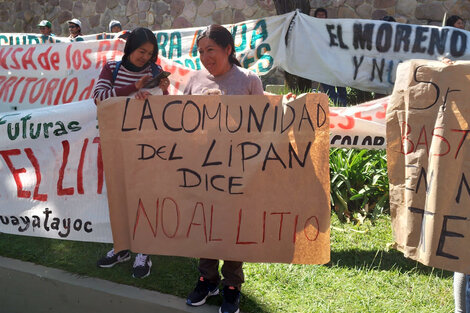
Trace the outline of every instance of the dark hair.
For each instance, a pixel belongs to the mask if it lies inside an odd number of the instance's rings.
[[[322,8],[318,8],[314,11],[314,15],[312,16],[317,17],[317,14],[321,12],[325,13],[325,17],[328,17],[328,14],[326,9]]]
[[[395,18],[392,16],[389,15],[385,16],[381,19],[384,21],[392,22],[396,22]]]
[[[148,63],[150,64],[156,62],[158,57],[158,44],[155,36],[152,31],[146,28],[140,27],[133,30],[128,36],[124,50],[123,60],[128,60],[129,55],[144,44],[148,42],[154,46],[154,50],[150,59]]]
[[[224,27],[220,25],[216,24],[212,24],[205,29],[202,33],[198,35],[196,42],[197,46],[201,39],[206,38],[212,39],[217,45],[223,48],[230,46],[231,48],[231,53],[228,58],[229,62],[238,66],[241,66],[240,62],[236,59],[235,54],[235,49],[234,40],[230,32]]]
[[[453,15],[449,17],[446,21],[445,26],[451,26],[453,27],[455,23],[459,20],[460,20],[464,21],[463,20],[462,18],[456,15]]]

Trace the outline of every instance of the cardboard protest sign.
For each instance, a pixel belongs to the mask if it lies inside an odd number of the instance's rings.
[[[130,249],[136,252],[258,262],[325,263],[329,261],[329,236],[330,214],[329,191],[329,134],[327,97],[323,94],[309,94],[283,105],[281,96],[153,96],[145,101],[122,98],[112,98],[98,104],[98,117],[115,250]]]
[[[470,110],[468,103],[470,96],[470,62],[458,62],[452,66],[436,61],[415,60],[399,65],[397,82],[387,112],[387,151],[390,186],[390,201],[394,239],[399,250],[409,257],[427,265],[454,271],[470,273],[470,222],[470,169],[468,141]]]

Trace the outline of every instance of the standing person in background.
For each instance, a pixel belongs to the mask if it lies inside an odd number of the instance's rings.
[[[393,16],[387,15],[388,16],[384,16],[382,19],[383,21],[392,22],[396,22],[396,20]]]
[[[70,34],[69,38],[72,39],[73,39],[79,36],[83,36],[81,29],[81,21],[75,18],[74,19],[67,21]]]
[[[135,99],[146,99],[151,93],[144,88],[150,80],[161,72],[162,68],[156,64],[158,56],[158,47],[156,38],[152,31],[146,28],[137,28],[130,33],[125,46],[122,61],[110,61],[103,67],[93,93],[94,100],[104,100],[110,97],[135,95]],[[97,266],[103,268],[108,268],[112,267],[116,264],[130,260],[131,256],[129,250],[115,252],[113,247],[103,258],[97,261]],[[139,253],[136,257],[133,266],[133,272],[132,276],[135,278],[143,278],[149,276],[152,263],[149,255]],[[169,81],[168,78],[163,78],[158,85],[164,94],[168,94]],[[113,229],[113,232],[118,230]]]
[[[324,93],[326,93],[334,104],[344,107],[347,106],[347,94],[346,89],[347,88],[343,87],[332,86],[321,82],[321,86]],[[317,18],[328,18],[328,17],[326,9],[322,8],[317,8],[314,12],[314,17]]]
[[[319,18],[325,18],[326,20],[327,16],[327,10],[323,8],[317,8],[314,12],[314,17]]]
[[[117,20],[111,20],[109,24],[109,32],[114,33],[118,33],[122,31],[122,27],[120,22]]]
[[[209,94],[238,95],[263,95],[264,92],[261,81],[257,75],[250,71],[243,68],[235,57],[235,51],[234,40],[230,32],[222,26],[214,24],[210,26],[198,36],[196,42],[201,61],[205,69],[195,72],[191,77],[183,93],[196,95]],[[201,258],[198,267],[200,276],[194,290],[188,295],[186,303],[191,306],[199,306],[204,304],[209,296],[217,295],[219,291],[218,286],[221,279],[219,272],[219,260]],[[240,292],[241,286],[244,281],[243,262],[224,260],[222,268],[223,282],[223,302],[219,310],[220,313],[239,313]]]
[[[446,22],[445,26],[449,26],[461,29],[465,29],[465,24],[464,20],[460,17],[456,15],[451,15],[446,21]]]
[[[46,20],[43,20],[37,25],[42,36],[41,37],[42,42],[45,43],[49,41],[49,38],[54,36],[56,35],[52,34],[52,30],[51,28],[52,26],[50,21]]]

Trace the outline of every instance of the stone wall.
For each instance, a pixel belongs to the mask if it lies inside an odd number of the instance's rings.
[[[143,26],[154,30],[208,25],[213,23],[226,24],[275,15],[275,9],[272,0],[257,1],[253,0],[108,0],[82,0],[78,1],[66,0],[0,0],[0,32],[38,32],[36,25],[40,20],[45,19],[51,21],[55,35],[69,35],[66,21],[77,17],[82,23],[82,34],[90,34],[108,31],[108,25],[111,19],[118,19],[125,29],[132,29],[138,26]]]
[[[447,17],[451,15],[457,15],[466,20],[470,20],[470,2],[467,0],[310,0],[311,8],[322,7],[327,8],[330,18],[351,18],[374,19],[380,19],[387,14],[395,17],[397,21],[402,23],[432,25],[442,25],[442,21],[445,13],[447,13]],[[466,25],[466,30],[470,29],[470,25]]]
[[[132,29],[137,26],[149,27],[154,30],[195,26],[205,26],[213,23],[226,24],[275,15],[275,10],[273,0],[82,0],[78,1],[66,0],[0,0],[0,32],[38,32],[36,25],[42,18],[52,21],[53,31],[56,35],[67,36],[68,32],[66,21],[72,18],[77,18],[81,20],[83,34],[91,34],[107,31],[109,20],[114,19],[120,20],[125,29]],[[407,23],[440,25],[445,12],[449,15],[457,14],[466,20],[470,19],[470,2],[466,0],[310,0],[313,14],[314,8],[323,7],[327,9],[330,18],[350,18],[379,19],[386,15],[395,16],[399,22]]]

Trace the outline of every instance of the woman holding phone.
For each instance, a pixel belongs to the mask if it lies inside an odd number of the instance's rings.
[[[128,96],[135,93],[135,99],[145,99],[152,93],[145,88],[151,80],[163,72],[162,68],[155,63],[158,57],[158,47],[156,38],[152,31],[146,28],[137,28],[130,33],[125,46],[122,61],[110,61],[103,67],[93,93],[94,100],[104,100],[110,97],[123,96]],[[159,85],[164,95],[168,95],[169,79],[165,77],[159,81]]]
[[[155,82],[155,78],[159,76],[165,76],[158,80],[158,87],[160,87],[164,95],[168,94],[169,79],[167,77],[168,72],[164,72],[161,67],[156,64],[158,56],[158,47],[156,38],[152,31],[146,28],[137,28],[130,33],[124,49],[124,55],[121,61],[110,61],[103,67],[93,93],[94,100],[104,100],[110,97],[123,96],[130,96],[132,93],[136,99],[145,99],[152,94],[147,87],[149,82]],[[129,250],[125,250],[117,252],[111,249],[106,255],[97,262],[98,267],[107,268],[113,267],[116,264],[130,260],[131,256]],[[133,277],[138,278],[143,278],[149,275],[152,264],[150,256],[139,253],[136,256],[133,266]]]

